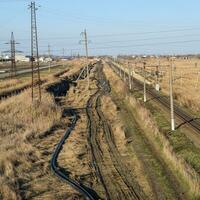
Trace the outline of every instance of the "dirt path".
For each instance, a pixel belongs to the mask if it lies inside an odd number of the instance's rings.
[[[105,70],[106,75],[109,79],[113,90],[112,93],[112,98],[114,102],[120,111],[119,112],[122,122],[124,125],[125,134],[128,142],[127,146],[130,153],[136,155],[142,165],[144,176],[146,176],[153,193],[153,199],[185,199],[184,191],[181,190],[178,182],[172,172],[164,161],[159,154],[145,136],[141,127],[141,123],[139,125],[135,119],[134,110],[129,104],[123,97],[122,93],[119,95],[119,85],[116,85],[117,77],[113,75],[114,71],[107,69],[109,70]],[[123,84],[120,86],[123,87]]]
[[[100,65],[97,70],[97,77],[99,89],[96,93],[92,95],[88,102],[87,109],[88,116],[89,122],[89,135],[88,140],[90,147],[92,157],[93,165],[95,169],[96,174],[99,180],[103,186],[106,194],[106,199],[112,199],[116,200],[127,199],[133,200],[134,199],[145,199],[144,195],[138,185],[130,176],[116,147],[114,139],[112,135],[111,129],[107,123],[101,110],[100,98],[104,93],[108,93],[110,89],[108,83],[103,75],[102,70],[102,66]]]

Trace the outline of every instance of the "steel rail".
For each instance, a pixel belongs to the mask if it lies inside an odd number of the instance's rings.
[[[193,117],[180,108],[179,106],[175,105],[175,107],[174,111],[176,115],[177,116],[185,123],[189,124],[199,135],[200,133],[200,122],[196,121],[195,121],[194,117]],[[161,96],[158,92],[154,91],[152,87],[148,86],[147,87],[147,93],[160,103],[165,107],[168,109],[170,109],[170,103],[168,98],[164,96]],[[109,66],[114,70],[117,75],[118,75],[118,71],[121,70],[125,73],[126,78],[128,77],[128,73],[121,69],[116,65],[112,62],[108,62]],[[143,83],[132,76],[130,80],[136,84],[138,88],[142,88],[143,87]],[[124,81],[124,79],[121,80]]]

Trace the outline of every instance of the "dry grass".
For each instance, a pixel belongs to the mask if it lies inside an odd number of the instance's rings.
[[[153,199],[153,192],[152,192],[146,176],[144,174],[143,167],[141,161],[137,158],[136,153],[134,153],[127,148],[127,138],[125,137],[124,126],[123,122],[121,120],[120,114],[115,103],[113,102],[111,97],[109,96],[103,96],[101,102],[103,102],[102,105],[102,110],[105,115],[106,119],[108,120],[110,125],[111,125],[114,137],[114,140],[116,144],[117,148],[124,159],[123,160],[124,164],[127,166],[130,171],[130,175],[135,177],[136,180],[140,185],[149,198],[149,199]],[[116,90],[124,87],[123,86],[122,84],[121,87],[116,87]]]
[[[173,73],[174,75],[174,96],[180,105],[185,107],[194,112],[195,114],[200,111],[200,106],[199,101],[200,97],[200,93],[198,92],[200,88],[200,59],[194,58],[189,58],[188,60],[181,58],[175,59],[174,63],[175,65]],[[159,61],[161,67],[159,68],[160,76],[159,80],[160,82],[162,91],[165,95],[169,95],[169,68],[165,65],[170,65],[171,61],[170,63],[166,58],[155,59],[157,58],[147,58],[139,61],[133,60],[130,61],[130,66],[132,71],[134,71],[138,74],[142,75],[143,62],[145,61],[147,64],[146,70],[149,72],[148,79],[152,85],[155,85],[156,76],[155,75],[156,68],[155,65],[158,65]],[[120,60],[120,63],[127,69],[128,67],[127,60]],[[153,66],[155,67],[148,67]]]
[[[31,103],[30,92],[31,91],[27,91],[14,98],[11,98],[0,103],[0,144],[1,142],[0,150],[1,154],[0,155],[0,199],[20,199],[20,181],[19,177],[27,179],[28,174],[23,174],[25,170],[31,167],[32,163],[39,159],[39,153],[34,147],[32,143],[32,139],[37,137],[56,123],[60,119],[61,113],[60,111],[54,103],[53,99],[49,94],[44,94],[42,103],[38,106],[33,107]]]
[[[157,123],[153,118],[153,117],[148,109],[144,107],[141,103],[132,96],[131,97],[125,88],[124,90],[125,86],[127,88],[121,80],[113,73],[111,69],[107,68],[109,69],[106,70],[108,75],[109,72],[109,80],[112,80],[112,85],[116,85],[115,86],[116,91],[123,100],[125,97],[130,104],[136,115],[136,118],[139,125],[142,121],[143,123],[143,131],[148,139],[167,162],[170,167],[174,173],[180,175],[178,178],[182,177],[186,183],[189,189],[189,192],[193,197],[190,198],[197,197],[197,199],[200,195],[200,178],[198,173],[189,166],[183,158],[184,157],[179,156],[175,153],[173,148],[169,141],[159,130]]]
[[[200,88],[200,61],[195,59],[190,59],[192,60],[175,60],[174,77],[174,96],[175,98],[179,103],[187,108],[191,109],[195,113],[200,111],[200,106],[199,101],[200,97],[200,93],[198,92]],[[161,80],[161,86],[163,90],[164,93],[167,94],[169,93],[169,74],[170,73],[166,72]],[[195,63],[198,63],[196,68]]]
[[[153,119],[152,115],[151,114],[145,107],[141,105],[139,101],[132,97],[128,97],[128,100],[135,110],[137,114],[138,119],[137,117],[138,122],[139,122],[143,121],[144,133],[146,133],[146,137],[152,142],[159,152],[162,152],[163,156],[168,162],[172,169],[176,171],[183,176],[185,181],[187,182],[189,187],[189,191],[192,196],[200,196],[200,178],[198,173],[194,170],[186,163],[184,159],[179,156],[174,152],[173,148],[166,137],[159,131],[157,124]]]
[[[18,95],[0,102],[0,152],[0,199],[10,199],[14,200],[23,199],[62,199],[65,197],[77,198],[79,195],[64,183],[64,184],[57,180],[51,173],[49,166],[49,161],[55,145],[59,142],[69,122],[69,120],[60,120],[62,112],[56,105],[52,96],[45,92],[43,94],[42,99],[42,103],[39,105],[32,106],[30,90],[26,90],[26,91]],[[8,80],[2,81],[1,89],[10,90],[15,89],[21,86],[21,84],[27,83],[27,78],[23,77],[18,80]],[[73,75],[74,71],[78,72],[84,63],[81,61],[69,61],[66,66],[73,66],[65,76]],[[49,80],[46,86],[57,81],[52,75],[57,71],[51,70],[52,74],[41,73]],[[55,125],[61,126],[58,130],[48,132],[49,129]],[[69,93],[74,99],[73,89],[70,89]],[[83,95],[80,95],[79,102],[78,104],[82,102]],[[85,98],[89,98],[89,94],[86,94]],[[82,92],[82,83],[79,88]],[[65,127],[63,130],[62,126]]]

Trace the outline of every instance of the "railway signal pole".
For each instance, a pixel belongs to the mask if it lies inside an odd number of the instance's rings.
[[[37,25],[36,14],[36,10],[38,10],[38,8],[36,8],[35,2],[31,2],[31,5],[29,5],[29,9],[31,10],[31,60],[32,78],[32,102],[34,101],[34,97],[35,91],[34,93],[34,88],[35,70],[36,72],[36,82],[38,85],[38,97],[35,98],[38,98],[39,102],[41,102],[41,85],[40,72],[39,57],[38,40]]]
[[[170,88],[170,103],[171,119],[171,130],[174,131],[175,131],[175,121],[174,112],[174,108],[173,93],[173,73],[174,63],[172,58],[171,63],[169,67],[169,80],[170,78],[169,82],[170,86],[169,84]]]
[[[143,65],[143,69],[144,83],[144,102],[148,101],[147,100],[146,91],[146,62],[144,62]]]
[[[89,70],[88,55],[88,41],[87,32],[85,28],[84,32],[81,33],[82,37],[83,35],[83,40],[80,41],[83,42],[85,46],[86,56],[86,61],[87,69],[87,73],[88,87],[88,91],[90,87]]]

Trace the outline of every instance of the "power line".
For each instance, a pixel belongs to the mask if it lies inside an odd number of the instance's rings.
[[[138,32],[130,33],[120,33],[104,34],[94,35],[90,35],[90,37],[97,38],[112,37],[116,36],[120,36],[137,35],[144,35],[160,33],[169,33],[182,32],[187,31],[200,30],[200,28],[187,28],[183,29],[176,29],[155,31]],[[73,39],[78,39],[78,36],[74,37],[76,36],[60,36],[58,37],[50,37],[40,38],[40,41],[50,40],[53,39],[51,40],[56,40]],[[20,39],[17,40],[24,41],[29,40],[29,38],[22,38]],[[3,41],[5,40],[0,40]]]
[[[136,47],[151,46],[156,45],[171,44],[180,44],[189,43],[196,42],[200,42],[200,40],[187,40],[183,41],[176,41],[168,42],[152,43],[142,44],[130,45],[114,46],[108,46],[100,47],[88,48],[91,49],[97,49],[95,50],[100,49],[106,49],[121,48],[125,48]]]

